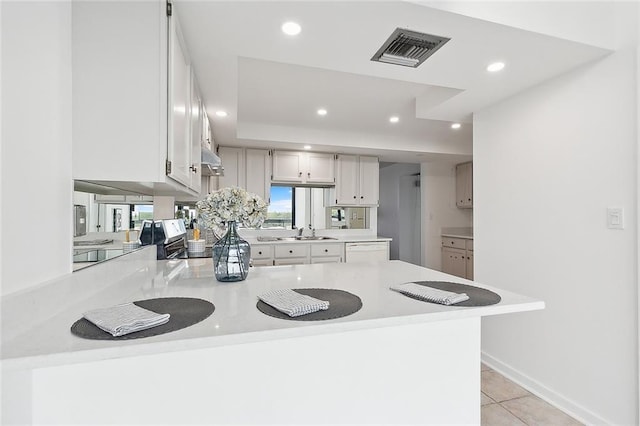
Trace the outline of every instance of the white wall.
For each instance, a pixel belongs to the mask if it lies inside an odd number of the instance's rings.
[[[1,224],[2,240],[1,292],[5,295],[71,271],[73,184],[71,174],[71,11],[69,2],[3,2],[1,23],[2,63],[2,154],[1,158],[2,212]],[[26,267],[26,262],[36,262],[37,267]]]
[[[471,227],[473,220],[473,209],[460,209],[456,207],[455,180],[455,164],[441,163],[421,163],[422,227],[422,246],[423,266],[441,271],[441,228],[446,227]]]
[[[474,185],[475,277],[478,281],[544,300],[547,309],[533,313],[483,319],[482,346],[485,360],[589,424],[638,424],[637,229],[637,74],[637,46],[625,48],[600,61],[559,77],[476,114],[474,118]],[[606,209],[609,205],[625,208],[625,230],[611,230],[606,227]]]
[[[405,194],[401,189],[401,180],[405,177],[410,177],[420,173],[420,164],[398,163],[392,165],[388,165],[380,168],[380,177],[378,219],[378,233],[382,236],[392,238],[390,245],[390,259],[398,259],[419,264],[421,260],[419,253],[416,259],[408,253],[415,245],[411,237],[415,237],[420,252],[419,239],[419,217],[416,213],[415,205],[409,205],[407,198],[414,194]],[[419,208],[420,201],[418,196],[417,203]]]

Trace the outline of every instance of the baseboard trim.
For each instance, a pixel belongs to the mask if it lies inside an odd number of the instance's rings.
[[[602,418],[591,411],[549,388],[532,378],[524,374],[490,355],[482,350],[481,355],[482,362],[491,368],[524,388],[533,394],[564,412],[568,415],[587,425],[593,425],[614,424]]]

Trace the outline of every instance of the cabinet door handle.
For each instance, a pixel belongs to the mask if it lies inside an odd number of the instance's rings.
[[[262,252],[261,251],[258,252],[261,256]]]
[[[356,199],[357,198],[354,194],[353,198]]]
[[[289,250],[289,253],[291,254],[294,252],[291,250]]]
[[[302,172],[299,172],[299,177],[303,176],[302,175]]]
[[[310,172],[307,173],[308,177],[309,179],[310,177]]]
[[[325,249],[324,252],[327,253],[328,253],[328,249]]]
[[[361,196],[360,198],[363,199],[365,197]]]

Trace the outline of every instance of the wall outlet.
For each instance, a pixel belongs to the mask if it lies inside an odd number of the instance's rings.
[[[607,207],[607,227],[610,229],[624,229],[624,209],[621,207]]]

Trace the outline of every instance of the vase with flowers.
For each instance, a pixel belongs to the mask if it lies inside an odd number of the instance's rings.
[[[195,204],[199,217],[199,223],[208,229],[212,229],[215,235],[219,237],[218,241],[214,243],[213,250],[214,273],[217,280],[225,282],[240,281],[246,279],[249,270],[250,252],[250,246],[248,242],[241,238],[237,231],[237,225],[241,224],[245,227],[259,228],[266,218],[268,206],[261,197],[238,187],[227,187],[213,192]]]

